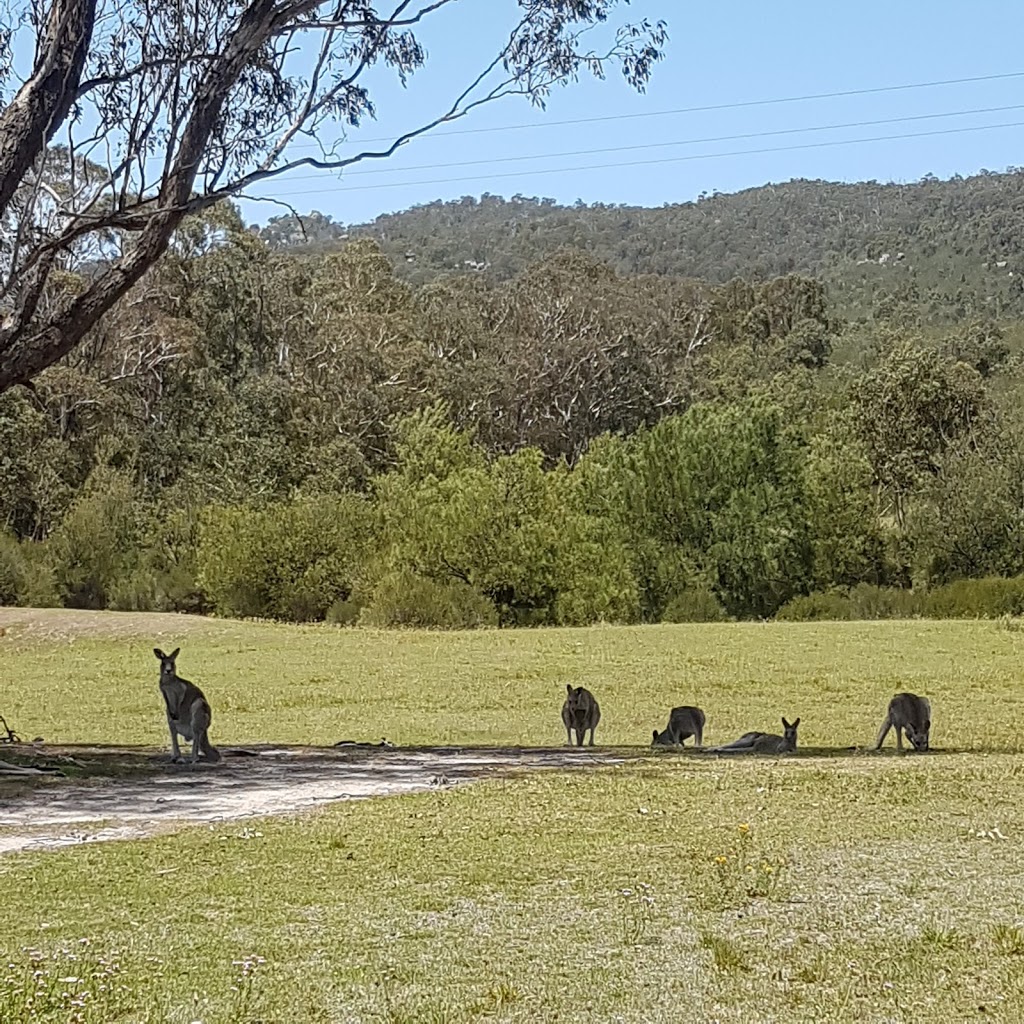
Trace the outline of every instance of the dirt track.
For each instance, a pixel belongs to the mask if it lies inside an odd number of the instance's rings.
[[[166,756],[136,749],[47,747],[46,758],[60,765],[60,758],[71,758],[69,764],[102,761],[110,767],[130,770],[81,780],[50,777],[33,782],[0,780],[0,854],[107,840],[144,837],[190,824],[296,812],[330,802],[398,794],[530,770],[619,763],[639,752],[560,748],[429,748],[395,749],[374,747],[310,748],[256,746],[257,757],[228,756],[220,765],[169,765]]]

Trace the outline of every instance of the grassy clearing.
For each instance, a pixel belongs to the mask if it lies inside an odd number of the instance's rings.
[[[203,688],[213,703],[215,743],[272,741],[321,744],[344,738],[377,741],[382,735],[399,744],[557,744],[564,741],[559,712],[566,682],[593,689],[603,708],[597,739],[604,744],[646,744],[673,704],[697,703],[707,711],[706,744],[725,741],[748,729],[781,730],[780,715],[801,716],[802,745],[846,747],[872,742],[889,697],[900,687],[926,693],[937,707],[933,741],[936,746],[1009,751],[1024,750],[1016,732],[1024,707],[1024,634],[999,628],[995,623],[929,622],[746,624],[445,633],[351,630],[263,623],[212,622],[184,617],[77,613],[79,626],[69,632],[28,630],[10,611],[11,622],[0,642],[0,712],[24,739],[41,735],[50,743],[166,744],[153,646],[182,647],[178,670]]]
[[[0,858],[6,922],[0,937],[0,1020],[190,1022],[676,1021],[1017,1021],[1024,990],[1024,835],[1024,764],[1015,755],[1024,637],[984,624],[885,623],[866,625],[732,626],[407,636],[224,623],[186,638],[182,668],[212,694],[222,738],[336,739],[339,734],[386,734],[400,742],[559,742],[560,687],[585,681],[603,701],[605,742],[643,742],[671,703],[694,700],[707,708],[710,743],[800,713],[807,744],[843,746],[871,740],[890,693],[902,686],[929,694],[936,714],[935,744],[971,752],[724,761],[665,756],[627,766],[482,783],[463,789],[331,807],[310,816],[190,829],[170,837]],[[162,741],[150,639],[31,641],[11,633],[0,642],[0,680],[19,679],[15,693],[0,688],[0,705],[18,729],[63,739],[100,739],[94,707],[129,706],[116,716],[121,740]],[[94,701],[82,676],[91,665],[113,692]],[[78,1018],[65,1006],[85,990]],[[23,724],[48,715],[49,727]],[[40,992],[26,1010],[26,988]]]
[[[1024,992],[1021,835],[1014,825],[1024,792],[1021,769],[1005,754],[982,761],[959,756],[875,760],[871,772],[852,761],[794,761],[776,764],[671,762],[476,785],[467,789],[333,807],[311,817],[191,830],[172,837],[1,860],[6,920],[2,957],[16,966],[0,984],[0,1020],[75,1020],[57,1012],[27,1016],[15,982],[39,967],[22,947],[72,951],[78,960],[43,963],[44,978],[84,977],[118,965],[88,1021],[272,1021],[677,1020],[682,1006],[696,1020],[1014,1020]],[[83,986],[60,982],[54,995]],[[244,980],[244,961],[257,964]]]

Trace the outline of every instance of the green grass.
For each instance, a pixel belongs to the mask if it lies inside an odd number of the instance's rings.
[[[723,742],[749,729],[781,731],[780,716],[801,716],[800,740],[805,746],[860,746],[873,740],[890,695],[901,687],[928,694],[937,710],[932,742],[939,746],[993,750],[1022,750],[1016,727],[1024,712],[1024,636],[989,623],[925,622],[745,624],[442,633],[354,630],[261,623],[199,622],[181,617],[178,631],[164,631],[169,616],[161,616],[161,631],[112,639],[87,634],[37,640],[13,627],[0,642],[0,712],[24,739],[42,735],[48,742],[167,743],[153,646],[182,647],[178,670],[203,688],[214,706],[213,740],[219,744],[270,741],[323,744],[343,739],[379,740],[382,735],[401,745],[462,743],[548,745],[565,741],[559,715],[566,683],[591,687],[602,705],[598,739],[605,744],[647,744],[653,728],[663,729],[672,705],[696,702],[708,715],[705,743]],[[147,616],[111,616],[122,630],[124,621],[145,628]]]
[[[643,743],[672,703],[695,701],[707,710],[710,743],[800,713],[804,743],[840,747],[870,742],[892,691],[905,687],[932,697],[936,746],[962,751],[903,757],[863,755],[760,760],[660,757],[623,766],[479,783],[466,788],[328,807],[301,818],[213,825],[154,839],[0,858],[0,1021],[290,1022],[631,1021],[1015,1021],[1024,995],[1024,766],[1017,752],[1024,637],[984,623],[746,625],[442,635],[373,633],[221,623],[184,636],[181,670],[204,686],[214,703],[219,741],[306,740],[385,734],[399,742],[559,743],[558,709],[565,681],[590,685],[602,702],[604,742]],[[8,635],[0,644],[0,708],[18,731],[58,740],[163,742],[151,641],[83,639],[58,646]],[[21,986],[52,983],[29,1015]],[[83,988],[92,993],[77,1018],[62,1005]]]

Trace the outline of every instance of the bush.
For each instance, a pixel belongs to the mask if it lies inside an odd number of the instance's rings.
[[[956,581],[930,590],[925,599],[925,615],[935,618],[998,618],[1003,615],[1016,616],[1024,614],[1024,577],[992,578]]]
[[[861,584],[848,592],[832,591],[794,598],[778,612],[777,619],[791,621],[851,620],[869,620],[923,617],[938,619],[988,618],[997,619],[1024,615],[1024,576],[1008,578],[993,577],[952,582],[925,592]]]
[[[848,595],[835,591],[827,591],[793,598],[779,610],[775,619],[783,621],[848,621],[857,618],[854,602]]]
[[[381,579],[374,591],[372,602],[361,612],[359,624],[380,627],[408,627],[450,629],[465,629],[497,625],[498,615],[495,606],[485,597],[461,581],[438,582],[406,571],[392,573]]]
[[[855,619],[868,620],[894,619],[919,617],[924,614],[922,595],[918,592],[896,587],[881,587],[863,582],[850,590],[850,596],[853,603]]]
[[[682,591],[670,600],[661,617],[661,621],[668,623],[701,623],[730,621],[724,608],[712,591],[706,588],[694,588]]]
[[[22,541],[20,546],[23,559],[23,571],[18,598],[18,604],[24,607],[40,608],[61,607],[61,601],[56,584],[54,572],[45,543]]]
[[[794,598],[779,611],[776,618],[785,621],[838,621],[900,619],[918,617],[924,614],[924,599],[920,593],[893,587],[883,587],[862,583],[848,591],[832,590]]]
[[[322,620],[335,602],[349,600],[355,577],[365,560],[372,541],[372,508],[366,500],[355,494],[308,497],[258,508],[213,506],[204,509],[199,522],[198,583],[218,614],[233,617],[260,617],[302,621]]]
[[[25,558],[18,540],[7,532],[0,532],[0,605],[15,605],[20,603],[24,585],[25,567]]]
[[[139,566],[141,536],[134,490],[129,480],[121,473],[102,468],[94,472],[45,546],[59,601],[64,607],[98,609],[108,608],[114,596],[130,588],[128,581]]]
[[[327,623],[342,626],[351,626],[357,624],[362,610],[362,605],[356,601],[350,600],[338,599],[328,608],[324,618]]]

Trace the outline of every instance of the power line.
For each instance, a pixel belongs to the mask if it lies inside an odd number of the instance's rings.
[[[644,111],[632,113],[498,126],[431,132],[426,138],[514,131],[541,128],[616,121],[728,110],[829,99],[851,97],[893,92],[1004,80],[1024,77],[1023,71],[997,74],[855,89],[821,93],[695,106],[656,111]],[[355,140],[360,145],[375,143],[392,143],[395,135]],[[318,148],[313,144],[291,148]]]
[[[384,184],[341,187],[330,189],[307,189],[291,192],[279,192],[270,198],[297,195],[318,195],[331,193],[412,187],[463,182],[579,172],[592,170],[657,165],[740,156],[755,155],[868,143],[957,134],[1006,128],[1024,127],[1024,121],[1015,122],[879,136],[858,139],[836,140],[706,154],[693,154],[685,156],[547,169],[475,175]],[[241,198],[267,198],[246,196]]]
[[[344,176],[391,174],[425,170],[507,163],[664,148],[734,141],[891,124],[912,122],[951,117],[987,114],[1024,109],[1024,104],[1011,105],[943,112],[825,125],[821,125],[719,136],[583,150],[446,162],[398,167],[388,166],[362,170],[343,170]],[[316,179],[322,181],[325,171],[315,174],[289,175],[281,180],[287,182]]]

